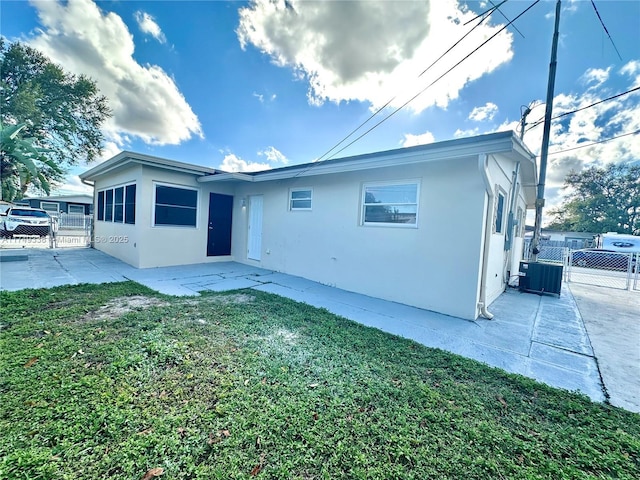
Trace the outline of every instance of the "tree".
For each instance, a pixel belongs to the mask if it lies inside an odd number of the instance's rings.
[[[103,138],[100,126],[111,114],[105,97],[100,94],[94,81],[83,75],[77,76],[67,72],[36,50],[19,42],[10,43],[0,37],[0,118],[3,133],[12,127],[18,130],[10,141],[6,134],[0,152],[0,181],[2,185],[3,199],[9,201],[23,196],[29,187],[48,192],[50,186],[60,182],[67,167],[83,161],[89,163],[100,156]],[[25,158],[31,160],[31,164],[24,163]],[[14,150],[7,149],[10,144]]]
[[[579,173],[572,172],[567,175],[563,189],[571,190],[566,200],[560,207],[549,212],[554,219],[548,228],[567,231],[574,231],[598,233],[613,232],[640,235],[640,164],[635,163],[610,164],[604,168],[592,167]]]
[[[25,128],[25,124],[4,127],[0,121],[0,150],[2,154],[0,161],[0,168],[1,176],[6,180],[1,183],[2,193],[1,198],[13,199],[20,196],[20,186],[31,183],[38,189],[50,194],[50,180],[60,178],[63,173],[62,169],[46,156],[46,151],[33,146],[31,139],[25,139],[20,136],[20,131]]]

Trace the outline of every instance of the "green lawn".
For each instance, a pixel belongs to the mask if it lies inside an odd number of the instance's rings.
[[[97,479],[270,478],[274,479],[515,478],[640,478],[640,415],[589,401],[586,397],[552,388],[458,356],[425,347],[346,320],[328,312],[268,294],[245,291],[187,299],[161,296],[133,282],[96,286],[78,286],[0,294],[0,479]]]

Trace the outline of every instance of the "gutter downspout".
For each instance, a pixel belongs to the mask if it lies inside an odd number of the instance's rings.
[[[488,197],[487,204],[487,212],[485,226],[485,231],[483,247],[481,276],[480,295],[478,306],[483,317],[490,320],[495,316],[487,310],[487,291],[486,280],[488,268],[489,252],[489,248],[492,231],[492,214],[494,198],[493,186],[488,169],[488,157],[485,153],[478,155],[478,167],[483,179]]]
[[[515,237],[514,231],[516,222],[515,215],[515,211],[517,200],[519,193],[519,184],[518,180],[520,167],[520,161],[517,161],[512,177],[512,182],[510,192],[510,204],[507,225],[507,231],[506,229],[507,237],[505,243],[505,251],[510,253],[506,256],[503,274],[503,276],[507,285],[510,279],[506,272],[512,270],[512,257],[511,253]]]

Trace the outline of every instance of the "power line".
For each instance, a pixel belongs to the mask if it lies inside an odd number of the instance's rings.
[[[495,3],[491,0],[488,1],[493,5],[503,18],[509,22],[510,21],[508,17],[506,17],[502,11],[498,8],[503,4],[496,6]],[[525,37],[515,25],[513,25],[514,30],[518,33],[519,33],[522,38],[524,39]]]
[[[554,155],[566,152],[588,147],[599,144],[605,143],[613,140],[632,135],[640,134],[640,129],[633,132],[630,132],[619,135],[602,140],[583,145],[581,145],[574,147],[557,151],[551,152],[547,155]]]
[[[607,28],[604,23],[596,6],[594,2],[594,0],[591,0],[591,3],[602,26],[608,37],[611,42],[612,45],[621,61],[623,60]]]
[[[449,73],[499,34],[504,30],[512,23],[523,15],[541,0],[536,0],[533,4],[528,7],[510,22],[504,26],[497,32],[482,43],[449,69],[441,75],[419,92],[402,105],[396,109],[372,127],[356,138],[348,144],[333,154],[330,158],[344,150],[369,133],[397,113],[406,106]]]
[[[554,120],[592,107],[597,105],[620,97],[636,91],[640,90],[640,87],[636,87],[629,90],[598,101],[586,106],[570,111],[554,116],[551,120]],[[542,123],[545,119],[541,118],[529,125],[526,131],[530,130]]]
[[[465,25],[476,20],[476,19],[481,18],[480,22],[479,22],[459,39],[426,68],[417,77],[417,79],[421,77],[445,56],[449,53],[461,42],[486,20],[494,11],[509,0],[503,0],[503,1],[468,21]],[[397,97],[399,95],[395,95],[379,108],[372,114],[337,143],[317,159],[316,163],[320,161],[343,143],[370,121],[393,102]]]

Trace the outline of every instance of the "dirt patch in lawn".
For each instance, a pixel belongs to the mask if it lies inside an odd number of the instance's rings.
[[[105,320],[118,318],[127,313],[134,311],[139,311],[154,307],[158,307],[169,306],[168,302],[156,298],[137,295],[136,296],[120,297],[113,299],[96,311],[90,312],[81,319],[81,321],[98,320]]]

